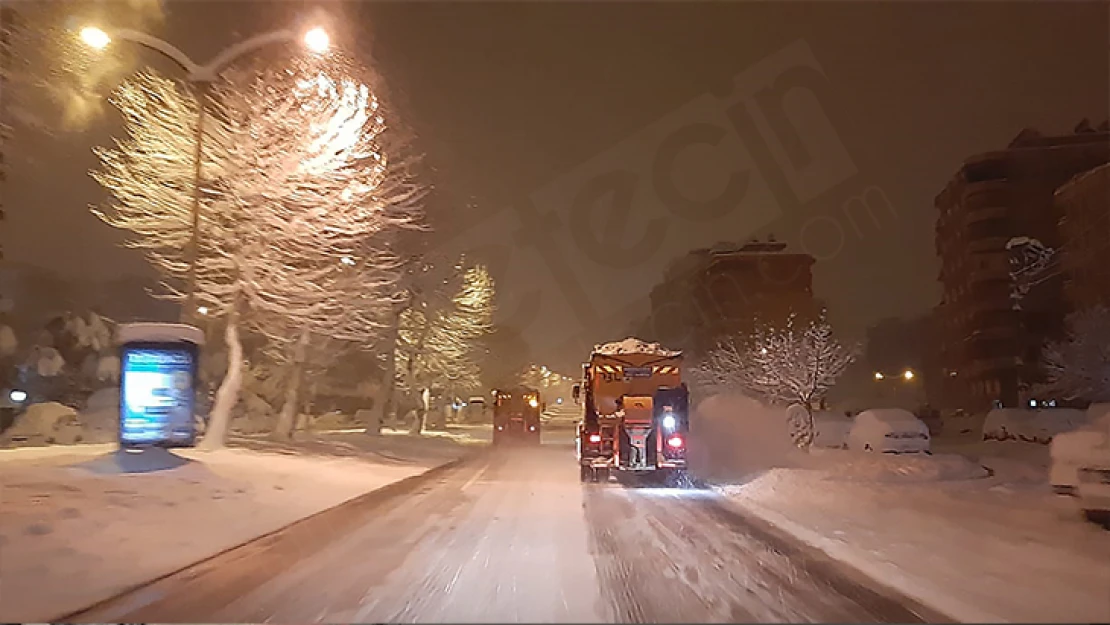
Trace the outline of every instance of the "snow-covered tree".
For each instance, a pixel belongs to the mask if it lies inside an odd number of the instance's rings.
[[[421,291],[410,290],[408,303],[399,316],[395,361],[396,378],[401,390],[411,397],[425,397],[433,387],[450,390],[472,389],[480,384],[481,339],[492,330],[494,282],[485,266],[475,266],[462,273],[459,290],[446,306],[440,308]],[[422,430],[424,417],[429,407],[426,401],[417,400],[417,420],[412,429],[417,433]]]
[[[1110,309],[1100,306],[1072,313],[1067,319],[1068,335],[1064,340],[1047,344],[1042,352],[1042,360],[1046,375],[1048,389],[1065,399],[1093,402],[1110,402]]]
[[[805,449],[813,442],[814,430],[812,411],[813,403],[822,399],[857,356],[858,349],[840,343],[835,337],[832,328],[823,313],[818,319],[799,325],[792,315],[783,328],[762,327],[746,342],[741,339],[722,342],[716,349],[711,351],[700,365],[694,368],[694,381],[709,390],[724,391],[739,391],[756,398],[775,404],[798,404],[805,408],[803,417],[796,417],[797,422],[790,424],[795,443]]]
[[[283,68],[230,71],[214,89],[203,148],[201,232],[197,263],[196,302],[206,308],[208,317],[222,322],[228,353],[228,370],[216,394],[203,446],[220,447],[242,382],[242,328],[252,327],[286,346],[292,362],[314,332],[364,338],[390,299],[391,268],[375,264],[384,256],[372,242],[390,228],[411,223],[421,196],[404,159],[388,160],[385,118],[376,95],[349,70],[322,59],[298,58],[283,60]],[[174,285],[187,275],[193,181],[192,161],[196,103],[175,83],[146,72],[123,84],[113,100],[123,115],[127,136],[112,148],[97,151],[103,167],[93,175],[112,195],[113,207],[97,213],[106,223],[133,233],[128,245],[143,250],[165,279],[169,297],[183,299]],[[367,260],[364,271],[348,270],[361,259]]]

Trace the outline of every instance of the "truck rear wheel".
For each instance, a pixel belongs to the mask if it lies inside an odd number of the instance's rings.
[[[592,474],[592,468],[588,466],[584,465],[580,465],[580,482],[585,483],[591,480]]]
[[[596,469],[596,476],[595,481],[601,483],[608,483],[610,476],[610,469],[607,467],[603,468]]]

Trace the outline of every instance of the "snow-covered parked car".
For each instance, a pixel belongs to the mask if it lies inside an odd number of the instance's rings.
[[[983,440],[996,440],[1001,441],[1012,440],[1048,444],[1056,435],[1075,430],[1088,423],[1087,414],[1082,410],[1065,408],[1031,409],[1004,408],[992,410],[987,416],[983,425]]]
[[[1087,465],[1110,464],[1110,449],[1107,445],[1110,434],[1110,404],[1094,404],[1087,411],[1088,421],[1075,430],[1056,435],[1050,445],[1050,482],[1055,492],[1065,495],[1076,495],[1079,484],[1079,473],[1081,468]]]
[[[815,430],[815,435],[812,447],[832,449],[844,449],[847,445],[847,439],[853,423],[852,419],[842,413],[823,411],[815,411],[813,415]]]
[[[1089,519],[1110,527],[1110,404],[1094,404],[1087,410],[1088,422],[1077,430],[1060,434],[1053,439],[1050,448],[1051,463],[1050,480],[1055,493],[1076,496],[1080,508]]]
[[[857,451],[874,451],[888,453],[930,453],[930,433],[925,423],[907,410],[895,408],[865,410],[857,415],[853,421],[848,436],[848,448]]]

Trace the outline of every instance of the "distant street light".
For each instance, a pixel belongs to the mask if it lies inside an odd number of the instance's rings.
[[[908,381],[913,380],[915,376],[914,372],[911,370],[907,369],[903,374],[903,378]]]
[[[760,351],[761,355],[767,355],[768,351],[768,349],[764,347]]]
[[[203,316],[208,314],[209,310],[206,306],[201,306],[197,307],[197,312],[201,315]]]
[[[186,301],[182,307],[182,318],[186,321],[195,306],[197,271],[199,247],[202,147],[206,114],[206,102],[211,85],[217,81],[221,71],[238,59],[253,53],[272,44],[301,41],[302,45],[310,51],[321,55],[330,48],[330,38],[322,27],[314,27],[302,32],[291,29],[278,30],[260,34],[230,46],[219,53],[207,65],[199,65],[178,48],[163,40],[142,32],[127,29],[107,30],[88,25],[80,30],[80,39],[93,49],[104,50],[115,40],[127,41],[157,52],[180,66],[186,73],[185,80],[192,88],[197,105],[198,117],[195,132],[193,190]]]
[[[880,372],[875,372],[874,375],[874,379],[877,380],[882,380],[886,377]]]
[[[339,261],[345,265],[352,266],[356,264],[355,260],[350,256],[343,256]]]

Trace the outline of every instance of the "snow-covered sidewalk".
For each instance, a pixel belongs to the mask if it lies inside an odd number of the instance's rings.
[[[811,469],[773,468],[740,485],[718,487],[733,505],[755,514],[875,579],[962,622],[1110,622],[1110,533],[1083,521],[1068,501],[1052,496],[1046,485],[1027,479],[1010,480],[1003,475],[976,478],[975,468],[960,456],[904,457],[854,455],[850,452],[831,452]]]
[[[130,587],[174,571],[356,497],[456,459],[465,451],[457,443],[412,437],[397,441],[360,436],[345,440],[270,446],[262,443],[212,452],[180,449],[174,453],[195,461],[175,469],[154,473],[124,475],[96,473],[81,465],[115,448],[109,445],[32,448],[0,451],[0,615],[4,622],[48,622],[107,598]],[[366,454],[359,446],[379,453]],[[334,453],[344,448],[352,453]]]

